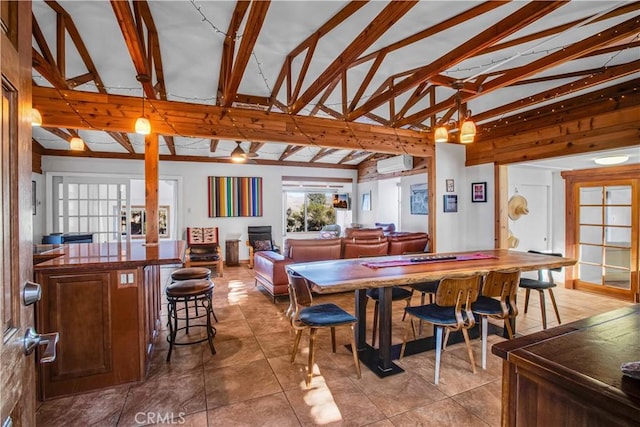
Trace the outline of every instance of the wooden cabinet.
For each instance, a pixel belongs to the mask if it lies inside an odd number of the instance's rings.
[[[240,240],[225,240],[225,262],[227,266],[235,266],[239,265],[239,244]]]
[[[539,426],[548,425],[579,426],[637,426],[640,418],[640,381],[623,376],[619,368],[622,363],[640,360],[640,306],[636,305],[607,313],[494,345],[492,349],[493,353],[503,358],[502,426]]]

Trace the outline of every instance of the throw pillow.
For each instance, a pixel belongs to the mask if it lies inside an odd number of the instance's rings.
[[[323,239],[327,239],[334,238],[338,237],[338,232],[336,231],[320,231],[320,238]]]
[[[273,249],[272,242],[269,240],[256,240],[258,241],[254,241],[254,250],[255,252],[262,251],[270,251]]]

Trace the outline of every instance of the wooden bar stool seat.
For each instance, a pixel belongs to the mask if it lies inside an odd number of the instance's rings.
[[[166,361],[170,361],[174,345],[191,345],[203,342],[208,341],[212,354],[216,353],[213,343],[213,339],[216,333],[216,329],[212,325],[212,317],[215,317],[212,306],[212,299],[214,284],[210,279],[188,279],[190,280],[177,281],[166,287],[166,295],[168,302],[168,313],[169,335],[167,339],[170,345]],[[190,321],[206,317],[206,323],[201,323],[191,324],[191,327],[205,327],[207,332],[206,338],[195,340],[177,341],[177,335],[178,331],[185,330],[185,335],[189,334]],[[204,314],[190,313],[186,304],[184,308],[177,309],[178,302],[188,301],[189,299],[193,300],[196,307],[199,305],[204,309]],[[178,327],[178,320],[185,321],[185,326]],[[181,311],[182,317],[178,316]]]

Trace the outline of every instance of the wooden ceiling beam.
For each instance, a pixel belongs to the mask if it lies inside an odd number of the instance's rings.
[[[480,52],[478,55],[483,55],[511,47],[520,45],[528,42],[537,40],[541,38],[552,36],[563,32],[579,24],[585,20],[583,18],[564,24],[518,38],[493,45]],[[633,2],[621,6],[591,21],[593,23],[599,22],[614,17],[640,9],[640,2]]]
[[[349,123],[321,117],[293,116],[288,114],[236,108],[229,108],[172,101],[155,100],[148,115],[157,134],[223,139],[265,142],[276,142],[308,146],[318,146],[345,149],[356,149],[394,154],[405,153],[420,157],[432,156],[434,151],[432,136],[425,133],[406,129],[399,129],[362,123]],[[50,126],[130,132],[139,113],[139,98],[126,96],[62,90],[40,87],[33,87],[33,104],[42,114],[44,123]]]
[[[107,134],[111,137],[126,150],[130,153],[135,153],[135,150],[127,134],[122,132],[107,131]]]
[[[311,83],[303,94],[291,104],[290,113],[297,114],[319,94],[323,89],[348,68],[349,64],[355,60],[392,26],[413,7],[417,4],[413,1],[405,1],[401,2],[390,2],[372,21],[336,58],[320,75],[313,83]]]
[[[337,14],[333,16],[312,34],[289,53],[285,59],[283,65],[274,85],[271,96],[271,100],[276,100],[286,77],[290,87],[293,79],[290,67],[291,61],[298,55],[305,50],[317,39],[321,38],[343,22],[368,2],[361,1],[350,1],[347,5],[340,10]],[[304,80],[305,75],[299,75],[297,80]],[[287,98],[287,105],[291,104],[291,99]],[[281,111],[287,111],[285,109]]]
[[[638,94],[640,83],[640,78],[630,81],[575,97],[555,102],[538,109],[521,112],[485,123],[481,126],[478,137],[478,141],[526,132],[534,128],[559,124],[567,120],[576,120],[585,117],[605,113],[613,109],[629,108],[640,105],[640,98]],[[614,107],[608,104],[614,102]]]
[[[559,86],[519,100],[481,113],[473,116],[475,121],[481,122],[494,117],[499,117],[511,112],[540,103],[549,101],[551,99],[563,96],[611,81],[637,72],[640,68],[640,59],[629,63],[611,67],[597,74],[590,74],[586,78]],[[611,88],[606,90],[611,93]]]
[[[249,7],[251,1],[238,1],[232,14],[225,38],[224,38],[220,64],[220,70],[218,80],[218,95],[217,104],[220,105],[226,101],[224,92],[232,74],[236,42],[240,26]]]
[[[79,137],[78,133],[74,130],[65,131],[61,129],[57,128],[45,127],[43,126],[42,128],[47,131],[69,143],[70,143],[72,138]],[[83,139],[83,143],[84,147],[83,150],[90,152],[92,151]]]
[[[219,140],[217,139],[211,139],[210,142],[210,152],[215,153],[219,144]]]
[[[484,84],[482,92],[483,96],[491,92],[551,68],[555,66],[583,56],[602,47],[626,38],[637,33],[638,17],[634,17],[626,21],[566,47],[561,50],[546,56],[524,66],[514,68]],[[449,108],[455,105],[455,100],[449,99],[406,117],[398,122],[397,126],[407,125],[420,122],[430,115]],[[462,97],[462,102],[466,102],[480,95],[464,93]]]
[[[264,145],[264,143],[258,142],[251,142],[249,153],[253,153],[257,154],[261,147],[262,148]]]
[[[151,68],[147,58],[147,53],[143,41],[143,35],[138,33],[138,28],[131,9],[129,1],[123,1],[111,0],[111,5],[117,20],[138,76],[147,76],[150,80],[141,82],[145,93],[148,98],[156,99],[156,94],[150,79],[151,73]]]
[[[465,42],[408,77],[394,85],[393,90],[389,89],[375,96],[371,97],[361,106],[349,114],[348,120],[351,121],[374,109],[423,82],[470,57],[474,56],[483,49],[529,25],[567,3],[560,1],[548,2],[532,2],[525,5],[517,11],[498,22],[466,42]]]
[[[342,164],[368,155],[369,153],[365,151],[360,151],[354,150],[356,151],[351,151],[348,155],[342,158],[338,163],[338,164]]]
[[[34,48],[32,48],[32,65],[35,70],[42,75],[43,79],[44,78],[55,87],[65,88],[69,88],[69,87],[65,79],[61,76],[57,67],[55,64],[50,63]]]
[[[321,148],[312,158],[310,161],[312,163],[316,162],[322,158],[331,154],[337,151],[338,151],[338,149],[330,148]]]
[[[166,144],[169,151],[172,155],[176,155],[174,136],[168,135],[162,135],[163,138]]]
[[[32,32],[35,40],[40,50],[41,54],[44,58],[47,63],[54,64],[55,60],[48,45],[39,25],[34,15],[32,13]]]
[[[466,148],[466,166],[488,163],[505,164],[536,160],[615,148],[630,147],[640,145],[640,130],[637,125],[637,106],[629,108],[619,109],[615,102],[609,102],[607,107],[610,111],[597,114],[590,114],[592,107],[585,108],[583,114],[589,114],[572,120],[568,120],[543,128],[532,129],[515,134],[496,138],[488,139],[473,144],[469,144]]]
[[[282,161],[299,151],[304,148],[306,147],[302,146],[297,146],[289,145],[281,155],[279,158],[279,161]]]
[[[225,83],[222,99],[222,104],[226,106],[230,106],[234,100],[239,86],[245,71],[265,18],[270,4],[270,0],[264,0],[260,1],[252,1],[249,13],[242,38],[240,41],[240,45],[234,59],[231,73],[228,79]]]

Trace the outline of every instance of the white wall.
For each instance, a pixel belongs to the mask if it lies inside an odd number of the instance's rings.
[[[376,219],[373,224],[365,224],[369,226],[374,226],[375,222],[384,223],[395,223],[398,229],[399,219],[399,212],[400,194],[399,192],[400,178],[390,178],[390,179],[377,180],[378,188],[378,196],[374,205],[376,208]]]
[[[247,238],[247,226],[252,225],[271,225],[273,229],[274,239],[281,246],[283,242],[283,225],[282,176],[294,176],[344,178],[351,178],[355,184],[357,177],[357,170],[303,167],[291,167],[256,165],[241,165],[222,163],[188,162],[173,162],[161,161],[159,165],[159,174],[161,179],[177,179],[179,183],[178,194],[178,230],[182,230],[180,238],[184,238],[184,229],[188,226],[218,226],[221,243],[227,238],[240,239],[240,259],[248,259],[248,250],[244,243]],[[255,176],[263,178],[263,217],[208,218],[207,176]],[[42,165],[44,173],[57,172],[84,173],[94,175],[98,174],[134,178],[144,178],[144,162],[139,160],[85,159],[81,161],[72,158],[53,156],[43,156]],[[224,244],[220,245],[224,252]]]
[[[474,250],[495,248],[495,197],[494,168],[493,164],[484,164],[466,168],[466,185],[460,189],[460,195],[466,200],[465,207],[466,205],[465,213],[467,228],[467,234],[465,250]],[[486,202],[472,202],[471,195],[472,183],[486,182]]]
[[[401,215],[399,231],[416,232],[428,232],[428,225],[429,215],[411,215],[411,185],[420,184],[427,184],[427,172],[419,174],[401,177],[401,193],[402,197],[401,206]]]
[[[444,143],[436,143],[436,243],[435,252],[442,252],[457,251],[466,249],[467,233],[466,215],[467,205],[467,199],[465,195],[466,172],[464,167],[465,159],[465,149],[463,145]],[[457,212],[444,213],[444,194],[456,194],[458,198],[458,208]],[[446,193],[446,179],[454,179],[455,193]]]

